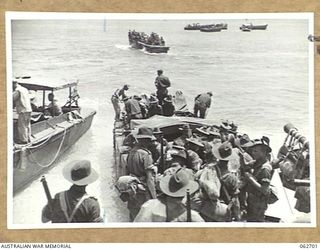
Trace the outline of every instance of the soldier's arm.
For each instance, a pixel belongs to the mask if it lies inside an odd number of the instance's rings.
[[[156,192],[155,183],[154,174],[152,169],[147,169],[146,172],[146,183],[153,199],[156,199]]]
[[[271,176],[271,173],[267,170],[263,170],[263,178],[261,181],[262,183],[260,184],[250,173],[246,172],[245,175],[245,176],[249,182],[253,185],[253,187],[265,195],[269,194],[268,193]]]
[[[145,151],[148,153],[144,155],[143,163],[146,175],[146,183],[149,190],[153,199],[157,198],[156,197],[155,180],[155,174],[153,161],[151,152],[148,150]]]
[[[90,208],[91,214],[91,222],[94,222],[99,223],[104,222],[103,218],[103,214],[102,216],[100,206],[98,200],[94,197],[90,197],[90,201],[91,209]]]

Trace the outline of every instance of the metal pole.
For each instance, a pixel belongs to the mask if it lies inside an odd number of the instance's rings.
[[[45,108],[45,90],[43,90],[43,103],[42,108],[43,106],[43,112]]]
[[[165,170],[165,166],[164,151],[164,141],[163,134],[161,134],[161,160],[160,165],[162,169],[161,168],[162,172],[162,174]]]
[[[69,87],[69,109],[71,112],[71,87]]]

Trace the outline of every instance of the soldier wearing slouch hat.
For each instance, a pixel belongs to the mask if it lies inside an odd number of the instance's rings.
[[[136,136],[135,136],[138,142],[132,149],[129,153],[127,159],[127,174],[138,178],[142,184],[141,188],[137,190],[134,196],[129,197],[128,204],[128,208],[130,212],[130,220],[133,221],[135,217],[138,213],[142,204],[147,200],[156,198],[155,180],[155,176],[157,171],[153,163],[154,163],[151,152],[149,149],[151,145],[153,140],[155,140],[152,129],[147,127],[140,127]]]
[[[78,223],[99,222],[103,222],[103,218],[101,214],[99,203],[95,197],[89,196],[86,192],[86,187],[98,179],[98,174],[91,166],[91,162],[87,160],[77,160],[65,166],[63,173],[64,178],[73,184],[69,190],[56,194],[52,202],[52,207],[48,204],[43,208],[42,215],[42,222],[52,221],[52,223]]]

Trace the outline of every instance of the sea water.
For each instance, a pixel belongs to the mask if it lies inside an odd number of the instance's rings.
[[[45,175],[52,194],[68,189],[70,185],[62,176],[61,170],[67,164],[76,159],[89,159],[100,174],[100,180],[88,186],[88,193],[93,194],[97,197],[104,211],[108,222],[128,222],[128,213],[124,203],[118,198],[118,194],[114,187],[114,180],[112,135],[114,112],[110,99],[113,92],[125,84],[130,84],[129,95],[155,92],[154,80],[158,69],[164,70],[164,74],[170,78],[172,86],[168,91],[172,94],[181,89],[187,99],[189,108],[192,112],[194,96],[209,91],[213,91],[213,102],[207,117],[218,120],[225,119],[235,122],[238,126],[240,133],[247,133],[253,139],[264,135],[268,136],[275,156],[285,137],[283,126],[287,123],[292,122],[304,136],[308,137],[311,131],[309,125],[310,113],[308,106],[310,95],[308,88],[308,20],[250,20],[254,23],[261,24],[268,23],[268,30],[256,30],[249,32],[242,32],[238,29],[246,20],[217,20],[213,22],[228,22],[228,29],[220,32],[207,33],[198,31],[184,31],[184,26],[193,22],[212,23],[212,20],[105,20],[95,20],[16,20],[12,22],[12,56],[13,76],[27,76],[44,79],[79,80],[80,105],[94,108],[97,112],[90,130],[58,160],[54,167]],[[40,180],[36,180],[28,187],[13,198],[13,224],[41,224],[41,208],[47,203]],[[142,31],[148,34],[155,32],[164,38],[170,49],[168,54],[152,54],[139,50],[131,49],[128,44],[128,30]],[[59,91],[56,96],[62,106],[66,100],[68,92]],[[37,100],[41,105],[41,96]]]

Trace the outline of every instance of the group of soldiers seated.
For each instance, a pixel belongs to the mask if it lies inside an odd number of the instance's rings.
[[[133,31],[129,31],[128,34],[129,40],[130,42],[137,41],[150,45],[156,45],[165,46],[165,42],[162,36],[161,38],[157,33],[152,32],[149,36],[143,32],[138,32],[134,30]]]
[[[124,105],[124,112],[121,113],[126,124],[130,124],[129,123],[131,119],[144,119],[149,118],[155,115],[173,116],[175,111],[175,107],[173,103],[174,99],[171,95],[168,95],[163,101],[162,105],[159,104],[159,100],[155,94],[151,94],[149,97],[147,94],[143,94],[139,96],[138,95],[134,95],[130,97],[126,97],[123,99]]]
[[[275,202],[277,198],[270,188],[270,183],[273,171],[270,161],[271,148],[267,137],[250,141],[249,135],[244,134],[240,135],[237,131],[237,125],[224,120],[220,126],[214,126],[191,128],[187,123],[179,128],[179,137],[168,142],[159,127],[152,129],[144,127],[131,131],[124,140],[123,145],[128,156],[125,164],[126,171],[125,176],[119,177],[118,186],[124,186],[128,188],[120,189],[121,195],[127,197],[123,200],[128,202],[128,208],[130,212],[130,220],[135,222],[146,221],[158,221],[150,217],[150,206],[163,204],[163,194],[169,202],[180,193],[180,198],[185,187],[192,187],[191,201],[189,205],[192,211],[192,221],[218,222],[237,221],[260,222],[265,221],[265,212],[269,204]],[[176,182],[182,176],[188,176],[185,180],[170,189],[171,182]],[[161,217],[160,221],[168,221],[168,214]],[[182,198],[177,202],[185,208],[185,202]],[[161,199],[160,203],[147,201],[151,199]],[[157,212],[160,208],[152,207],[152,214]],[[177,218],[170,217],[170,221],[177,221]],[[184,215],[178,221],[184,221]]]

